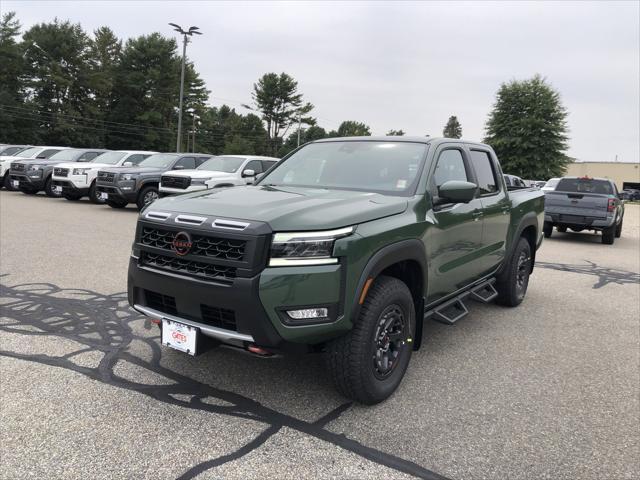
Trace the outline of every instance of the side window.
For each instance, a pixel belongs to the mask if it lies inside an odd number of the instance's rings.
[[[259,160],[253,160],[249,162],[248,162],[243,171],[249,169],[254,170],[255,173],[258,174],[263,172],[262,162]]]
[[[57,153],[61,150],[55,149],[49,149],[43,151],[36,156],[37,159],[47,159],[56,153]]]
[[[196,157],[196,167],[198,167],[206,161],[210,159],[210,157]]]
[[[267,171],[269,169],[278,162],[274,161],[266,161],[264,160],[262,161],[263,171]]]
[[[85,152],[84,154],[80,156],[77,160],[79,162],[86,162],[90,161],[96,157],[99,153],[104,153],[102,152]]]
[[[142,160],[146,158],[146,155],[138,154],[133,154],[131,155],[125,159],[125,162],[129,162],[130,163],[134,166],[139,164]]]
[[[488,153],[483,151],[471,150],[471,161],[476,173],[480,194],[483,195],[495,193],[499,190],[499,184],[494,169],[493,163]]]
[[[174,169],[195,169],[196,165],[195,158],[193,157],[181,157],[176,163],[173,168]]]
[[[465,181],[469,180],[461,150],[453,149],[449,149],[440,153],[437,163],[433,178],[433,184],[437,189],[446,182],[452,180]]]

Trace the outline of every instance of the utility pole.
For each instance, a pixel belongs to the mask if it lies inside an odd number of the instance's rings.
[[[188,37],[191,37],[193,34],[202,35],[202,33],[198,31],[199,27],[192,26],[186,31],[182,29],[179,25],[170,22],[169,25],[173,26],[175,31],[176,31],[183,35],[183,52],[182,56],[180,89],[179,102],[178,129],[176,151],[180,154],[181,146],[182,122],[183,99],[184,95],[184,79],[185,71],[186,51],[187,43],[189,42]]]
[[[299,111],[298,114],[298,127],[297,140],[297,144],[298,148],[300,146],[301,136],[301,115]]]
[[[195,145],[196,125],[196,119],[200,118],[194,113],[192,115],[193,120],[192,129],[192,133],[193,137],[192,138],[192,152],[195,153]]]

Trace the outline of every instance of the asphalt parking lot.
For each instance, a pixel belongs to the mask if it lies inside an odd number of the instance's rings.
[[[0,355],[0,476],[7,479],[146,478],[291,478],[630,479],[640,478],[640,206],[627,205],[623,235],[613,246],[601,245],[599,236],[588,233],[556,233],[543,243],[525,302],[517,309],[471,303],[471,314],[453,326],[427,322],[422,350],[416,352],[399,391],[387,401],[372,408],[351,404],[334,391],[320,357],[261,359],[221,348],[195,358],[159,347],[156,328],[128,308],[125,297],[127,264],[137,216],[135,209],[114,210],[109,207],[2,191],[0,195],[0,272],[1,276]]]

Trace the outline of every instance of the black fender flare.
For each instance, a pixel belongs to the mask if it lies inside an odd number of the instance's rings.
[[[511,239],[511,243],[506,251],[504,261],[497,274],[499,277],[508,263],[508,259],[510,259],[516,246],[518,239],[521,237],[524,230],[529,227],[534,227],[535,233],[534,245],[532,249],[532,254],[531,271],[533,271],[538,243],[540,228],[538,221],[537,214],[534,212],[526,212],[521,219],[517,226]]]
[[[422,271],[422,283],[423,290],[427,283],[427,267],[426,250],[423,242],[417,239],[407,239],[384,246],[370,257],[360,275],[353,301],[351,312],[351,318],[354,322],[359,314],[361,305],[359,301],[366,283],[369,278],[375,279],[384,269],[397,263],[409,260],[416,261],[419,265]],[[414,299],[416,314],[416,329],[414,343],[414,351],[420,347],[422,334],[422,325],[424,317],[424,297],[422,291],[416,300]]]

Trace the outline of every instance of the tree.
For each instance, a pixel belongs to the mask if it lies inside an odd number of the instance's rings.
[[[23,86],[24,61],[22,48],[17,41],[21,27],[19,21],[15,19],[15,12],[7,12],[0,20],[0,76],[0,142],[13,143],[37,142],[37,130],[33,124],[33,111],[25,102],[25,90]]]
[[[447,123],[444,128],[443,132],[443,136],[447,138],[453,138],[458,139],[462,137],[462,130],[461,125],[458,120],[456,116],[450,116]]]
[[[337,136],[341,137],[362,136],[371,136],[370,127],[363,123],[355,121],[343,121],[340,125],[337,131]]]
[[[300,145],[316,140],[322,139],[328,137],[325,129],[316,125],[314,125],[306,129],[301,129],[300,134]],[[296,131],[292,132],[279,150],[278,155],[279,157],[283,157],[298,147],[298,131],[296,128]]]
[[[404,136],[405,134],[406,133],[402,130],[398,130],[390,129],[392,130],[388,131],[386,135],[389,136]]]
[[[513,81],[501,85],[497,93],[496,101],[487,121],[485,142],[493,147],[500,159],[504,172],[530,179],[547,179],[551,177],[562,176],[569,161],[565,152],[567,148],[568,132],[566,121],[567,112],[562,104],[560,96],[541,76],[537,75],[531,79],[522,81]]]
[[[286,135],[288,128],[299,122],[310,125],[316,123],[314,119],[307,116],[313,108],[312,103],[303,103],[303,94],[298,92],[298,83],[289,75],[283,72],[279,75],[275,73],[264,74],[253,86],[252,98],[256,109],[261,115],[266,124],[270,153],[275,154],[282,139]]]

